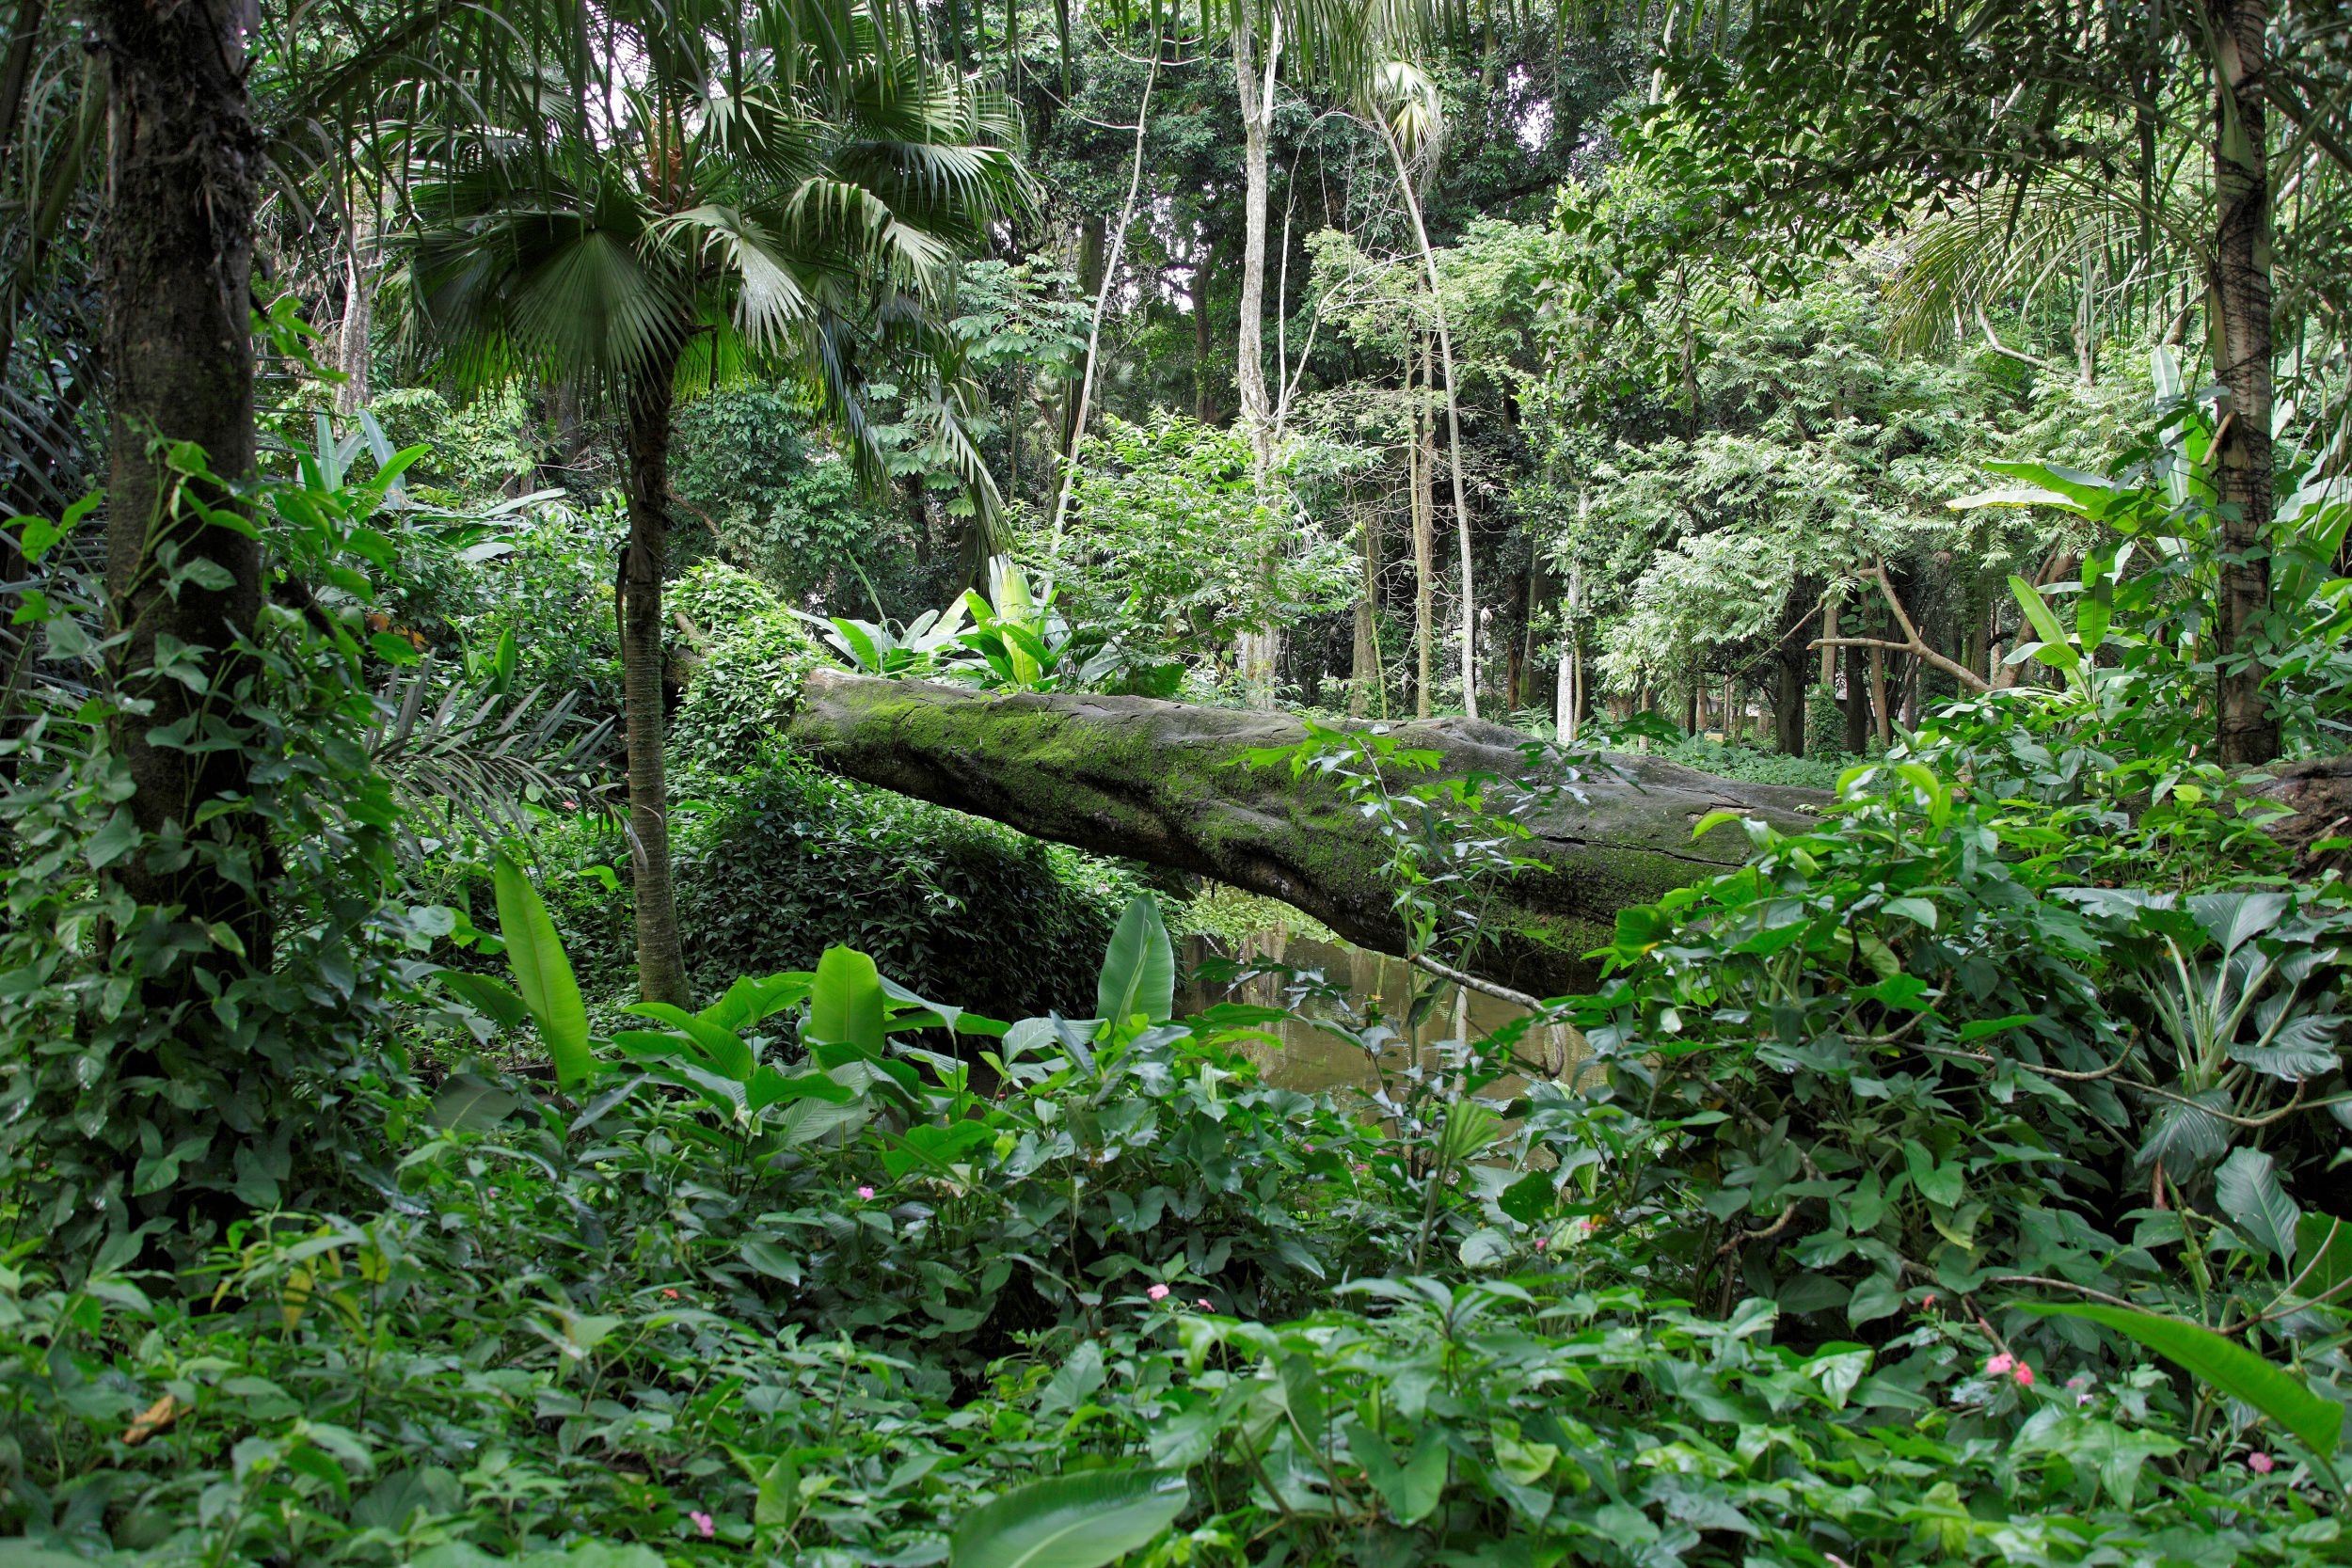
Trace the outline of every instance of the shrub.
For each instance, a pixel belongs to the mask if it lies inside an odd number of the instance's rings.
[[[788,755],[716,787],[676,843],[677,902],[689,966],[698,990],[707,995],[738,974],[809,967],[826,944],[842,942],[873,955],[884,970],[926,995],[951,997],[983,1013],[1006,1018],[1056,1007],[1084,1013],[1099,953],[1120,906],[1140,885],[1133,874],[1102,861],[958,813],[840,780]]]

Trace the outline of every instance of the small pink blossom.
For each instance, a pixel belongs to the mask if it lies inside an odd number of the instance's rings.
[[[2010,1373],[2016,1363],[2014,1356],[2005,1352],[1989,1358],[1984,1369],[1987,1375],[1999,1376]]]
[[[691,1511],[687,1516],[702,1537],[707,1539],[715,1536],[715,1523],[712,1515],[707,1513],[698,1511]]]
[[[1361,1163],[1358,1163],[1354,1164],[1353,1169],[1359,1173],[1364,1173],[1369,1171],[1370,1167],[1367,1164]]]
[[[1303,1151],[1311,1154],[1315,1151],[1316,1146],[1311,1143],[1307,1143],[1303,1145]]]
[[[680,1299],[680,1293],[675,1289],[664,1289],[661,1293],[665,1298],[674,1300]]]
[[[2276,1461],[2266,1452],[2257,1451],[2247,1455],[2246,1464],[2249,1470],[2261,1475],[2267,1475],[2275,1469]]]
[[[1156,1302],[1164,1300],[1170,1292],[1169,1287],[1164,1284],[1154,1284],[1147,1290],[1146,1294],[1152,1301]]]
[[[2019,1360],[2014,1367],[2014,1379],[2020,1387],[2031,1387],[2035,1381],[2035,1375],[2029,1365]]]
[[[1537,1237],[1534,1243],[1534,1250],[1543,1251],[1548,1247],[1548,1237]]]
[[[869,1185],[862,1185],[856,1189],[857,1196],[863,1200],[872,1200],[876,1196],[876,1190]]]
[[[1208,1298],[1199,1298],[1197,1305],[1202,1310],[1214,1310],[1212,1304]]]
[[[1924,1297],[1921,1305],[1923,1309],[1932,1309],[1936,1304],[1937,1296],[1931,1292]]]

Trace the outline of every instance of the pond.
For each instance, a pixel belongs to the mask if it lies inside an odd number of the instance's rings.
[[[1391,1010],[1401,1006],[1414,971],[1402,960],[1341,942],[1296,935],[1276,925],[1248,934],[1236,952],[1231,942],[1199,935],[1185,939],[1180,955],[1182,982],[1176,1007],[1179,1017],[1220,1002],[1236,1001],[1269,1006],[1285,1006],[1280,976],[1261,974],[1235,986],[1212,986],[1199,978],[1199,965],[1209,958],[1285,964],[1295,969],[1320,971],[1327,980],[1344,988],[1359,1006],[1377,999]],[[1377,1087],[1377,1078],[1364,1052],[1302,1020],[1271,1027],[1280,1045],[1256,1041],[1245,1048],[1272,1085],[1307,1093]],[[1428,1040],[1457,1037],[1465,1026],[1475,1038],[1525,1015],[1528,1009],[1488,995],[1446,984],[1423,1031]],[[1527,1042],[1529,1053],[1569,1066],[1582,1056],[1582,1040],[1570,1026],[1560,1024],[1538,1029]],[[1506,1079],[1501,1087],[1507,1093],[1518,1081]]]

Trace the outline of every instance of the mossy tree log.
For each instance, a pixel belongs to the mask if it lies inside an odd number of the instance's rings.
[[[816,761],[849,777],[993,819],[1038,837],[1214,879],[1292,904],[1368,948],[1400,953],[1406,937],[1392,903],[1388,847],[1373,824],[1319,779],[1245,762],[1253,750],[1295,746],[1307,737],[1301,722],[1281,714],[1212,708],[1133,697],[978,693],[952,687],[816,672],[810,673],[788,734]],[[1747,843],[1728,826],[1693,844],[1692,824],[1707,812],[1727,807],[1797,829],[1824,796],[1815,791],[1727,781],[1645,755],[1612,755],[1615,775],[1589,768],[1579,784],[1583,802],[1560,796],[1533,805],[1523,854],[1537,863],[1502,880],[1475,967],[1491,980],[1549,996],[1590,981],[1584,954],[1609,938],[1616,911],[1739,863]],[[1478,721],[1434,720],[1396,727],[1401,742],[1442,753],[1442,773],[1527,777],[1526,735]]]

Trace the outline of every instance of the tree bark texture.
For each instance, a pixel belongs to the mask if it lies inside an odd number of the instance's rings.
[[[1255,486],[1261,500],[1269,498],[1275,463],[1276,417],[1263,366],[1264,286],[1270,195],[1269,148],[1272,99],[1282,44],[1280,11],[1273,10],[1263,60],[1247,8],[1237,11],[1230,33],[1236,88],[1245,135],[1244,256],[1237,308],[1237,387],[1242,422],[1252,447]],[[1280,645],[1279,627],[1243,632],[1239,648],[1243,677],[1254,706],[1272,705]],[[1271,578],[1274,561],[1264,561],[1263,569]]]
[[[371,373],[373,313],[373,282],[361,255],[363,238],[357,231],[346,236],[345,306],[338,335],[338,368],[346,378],[337,390],[336,400],[339,412],[350,417],[372,401]]]
[[[662,585],[666,563],[668,468],[677,349],[673,345],[657,352],[633,380],[627,412],[628,540],[621,569],[620,631],[635,927],[641,990],[644,1000],[691,1006],[672,882],[663,751],[665,718]]]
[[[1861,755],[1867,749],[1870,721],[1864,668],[1864,649],[1851,645],[1845,649],[1845,689],[1843,703],[1845,750],[1850,754]]]
[[[1451,348],[1450,328],[1432,245],[1423,220],[1421,203],[1401,144],[1383,123],[1383,130],[1404,200],[1422,259],[1445,383],[1445,400],[1451,486],[1459,550],[1462,600],[1462,656],[1464,712],[1472,720],[1478,717],[1476,654],[1477,602],[1474,585],[1472,540],[1464,477],[1455,369]]]
[[[1422,339],[1420,386],[1424,395],[1413,403],[1412,448],[1408,457],[1412,537],[1415,574],[1416,715],[1423,720],[1431,717],[1433,705],[1435,628],[1434,616],[1434,498],[1432,491],[1435,458],[1434,420],[1425,396],[1431,381],[1431,357],[1426,338]],[[1406,382],[1411,386],[1410,365]]]
[[[113,404],[106,538],[111,611],[131,635],[115,656],[115,677],[127,711],[116,736],[134,783],[131,816],[146,835],[180,835],[207,805],[249,792],[244,755],[236,747],[200,750],[151,743],[156,733],[236,707],[235,688],[251,677],[230,650],[251,635],[262,598],[258,544],[226,528],[208,527],[174,502],[173,475],[150,449],[157,439],[196,443],[222,482],[246,479],[254,469],[253,356],[249,326],[255,166],[261,150],[244,87],[244,8],[234,0],[106,0],[95,9],[110,73],[109,194],[103,247],[103,294]],[[218,856],[198,856],[167,870],[151,869],[143,853],[122,863],[115,875],[141,904],[184,906],[187,919],[221,923],[238,933],[252,962],[266,966],[271,947],[258,869],[265,854],[263,829],[249,814],[232,810],[198,832],[230,839]],[[160,645],[173,641],[210,652],[198,662],[213,689],[202,694],[154,669]],[[208,562],[218,587],[184,580],[167,591],[164,562],[172,550],[183,566]]]
[[[1295,781],[1288,766],[1247,767],[1252,750],[1295,746],[1307,734],[1289,715],[1202,707],[1134,697],[1044,694],[988,695],[956,688],[819,671],[809,675],[789,736],[822,765],[850,777],[983,816],[1043,838],[1214,879],[1294,904],[1356,942],[1394,954],[1404,948],[1383,839],[1357,809],[1313,775]],[[1620,754],[1611,760],[1627,777],[1593,776],[1582,783],[1588,804],[1564,797],[1530,807],[1531,838],[1514,848],[1539,863],[1500,881],[1479,965],[1494,980],[1549,995],[1592,980],[1582,955],[1610,938],[1616,911],[1740,863],[1747,841],[1725,828],[1692,843],[1693,821],[1717,807],[1751,812],[1783,828],[1804,828],[1822,793],[1721,780],[1659,759]],[[1442,775],[1483,771],[1514,781],[1531,773],[1519,733],[1464,718],[1399,726],[1401,743],[1443,752]],[[1518,792],[1508,784],[1495,786],[1492,804]]]
[[[2216,67],[2214,166],[2218,219],[2211,291],[2217,374],[2229,398],[2215,461],[2225,548],[2219,584],[2219,637],[2224,664],[2218,689],[2218,747],[2224,766],[2268,762],[2280,753],[2280,728],[2265,699],[2257,657],[2269,603],[2267,544],[2273,514],[2271,329],[2273,277],[2264,67],[2268,0],[2206,0]]]

